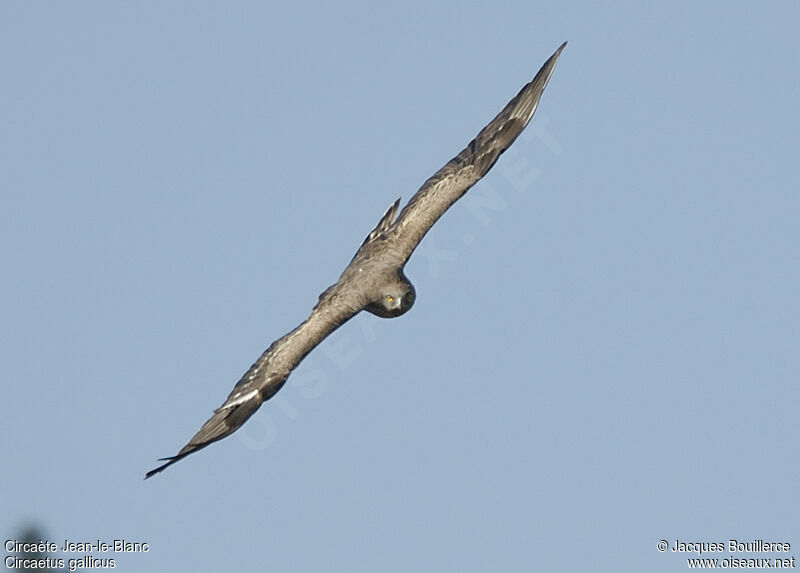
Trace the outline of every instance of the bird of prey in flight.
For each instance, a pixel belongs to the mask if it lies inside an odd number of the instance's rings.
[[[426,181],[399,213],[400,199],[393,203],[364,241],[337,281],[321,294],[309,317],[295,329],[277,340],[264,352],[236,384],[229,396],[181,450],[174,456],[160,460],[167,462],[145,474],[149,478],[185,457],[229,435],[241,427],[262,404],[280,390],[293,370],[307,354],[336,329],[362,310],[384,318],[399,317],[411,308],[415,299],[415,289],[403,272],[409,258],[424,236],[447,209],[488,172],[500,156],[515,140],[530,121],[564,47],[565,41],[546,62],[537,74],[463,150]]]

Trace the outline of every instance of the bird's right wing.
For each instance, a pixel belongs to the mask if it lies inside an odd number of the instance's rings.
[[[165,463],[147,473],[145,479],[153,476],[185,457],[229,435],[241,427],[258,408],[281,388],[291,372],[307,354],[331,333],[363,308],[361,301],[351,295],[351,285],[337,283],[324,292],[308,318],[294,330],[276,341],[266,350],[237,383],[226,400],[213,414],[181,450],[174,456],[162,459]]]
[[[396,245],[400,250],[404,261],[408,259],[423,237],[448,208],[488,172],[503,152],[511,145],[526,126],[535,112],[540,98],[551,76],[561,52],[566,45],[565,41],[547,61],[536,75],[474,139],[455,157],[426,181],[400,213],[392,229],[396,234]]]

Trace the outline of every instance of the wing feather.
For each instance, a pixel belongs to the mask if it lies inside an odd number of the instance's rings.
[[[352,290],[340,282],[325,291],[310,315],[301,325],[272,344],[239,380],[226,400],[213,414],[181,450],[174,456],[160,459],[166,463],[148,472],[144,479],[149,478],[189,455],[231,434],[241,427],[258,408],[281,388],[291,372],[307,354],[331,333],[361,310],[362,303],[351,295]]]
[[[515,140],[532,118],[562,50],[566,45],[565,41],[547,61],[536,75],[475,138],[456,156],[426,181],[400,213],[393,228],[396,235],[396,245],[401,251],[404,261],[408,259],[423,237],[448,208],[488,172],[500,156]]]

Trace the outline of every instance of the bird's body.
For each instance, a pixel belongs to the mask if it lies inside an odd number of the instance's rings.
[[[537,74],[477,136],[469,145],[425,182],[398,215],[399,199],[390,207],[364,241],[336,283],[323,292],[308,318],[292,331],[274,342],[245,373],[223,404],[180,451],[176,456],[163,459],[167,463],[145,474],[148,478],[188,455],[234,432],[267,400],[281,388],[292,371],[312,349],[336,329],[363,309],[385,319],[400,316],[410,309],[416,297],[415,289],[403,272],[404,266],[423,237],[448,208],[489,171],[499,157],[514,141],[531,119],[565,43],[548,60]]]

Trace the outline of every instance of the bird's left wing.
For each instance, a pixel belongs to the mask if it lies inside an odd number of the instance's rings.
[[[392,230],[396,235],[395,243],[404,261],[408,259],[423,237],[448,208],[488,172],[503,152],[511,145],[526,126],[534,114],[541,96],[553,72],[558,59],[565,46],[565,41],[547,61],[536,75],[474,139],[455,157],[426,181],[399,214]]]
[[[309,352],[331,333],[360,311],[363,306],[347,284],[337,283],[324,292],[308,318],[294,330],[276,341],[263,353],[238,382],[224,403],[214,411],[213,415],[175,456],[161,459],[166,463],[148,472],[144,479],[150,478],[185,457],[229,435],[241,427],[258,408],[281,388],[291,372]]]

